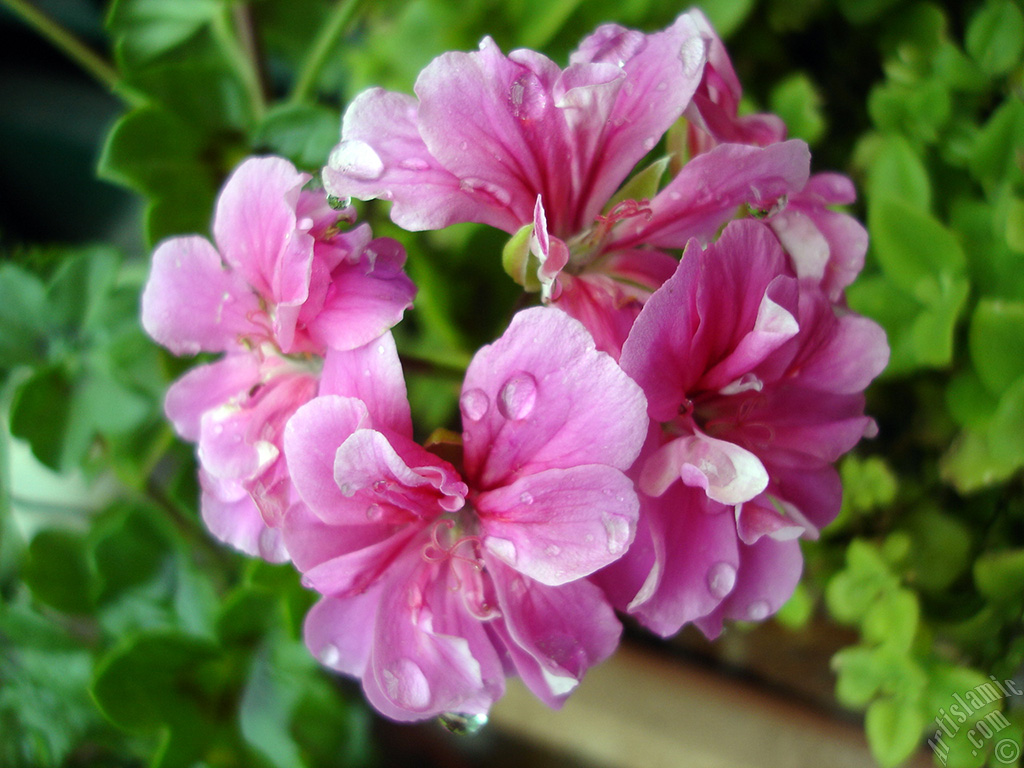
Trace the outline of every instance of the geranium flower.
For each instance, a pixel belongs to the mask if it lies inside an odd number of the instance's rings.
[[[688,247],[675,274],[645,304],[623,348],[620,364],[647,394],[652,432],[634,471],[641,492],[642,516],[637,542],[625,558],[596,577],[617,603],[660,634],[671,634],[690,621],[716,636],[723,618],[762,619],[782,605],[799,577],[800,558],[795,536],[813,536],[838,513],[842,490],[832,463],[876,427],[864,413],[863,389],[886,365],[889,351],[883,330],[872,321],[836,307],[816,282],[798,279],[776,237],[765,224],[748,220],[729,223],[719,240],[702,251],[696,241]]]
[[[391,219],[408,230],[436,229],[458,222],[482,222],[517,236],[508,257],[509,272],[588,325],[600,348],[617,355],[628,328],[646,297],[671,274],[675,261],[656,248],[682,248],[692,236],[708,241],[743,203],[769,210],[779,198],[799,191],[807,180],[810,158],[805,144],[795,140],[765,147],[722,145],[692,160],[662,191],[653,173],[649,192],[627,189],[614,196],[625,178],[687,109],[704,73],[707,44],[704,20],[698,12],[689,12],[664,31],[648,35],[613,24],[601,26],[581,43],[564,70],[539,53],[520,49],[506,56],[486,37],[477,52],[445,52],[422,71],[415,85],[416,98],[373,88],[357,96],[345,113],[341,141],[323,172],[324,184],[334,196],[392,200]]]
[[[247,159],[227,180],[218,198],[213,225],[216,247],[200,235],[171,238],[158,245],[142,300],[142,322],[149,335],[175,353],[226,352],[221,360],[194,368],[169,389],[165,411],[182,437],[197,442],[201,466],[202,514],[214,535],[244,551],[278,561],[286,557],[277,529],[289,500],[289,482],[281,451],[283,425],[296,408],[316,394],[321,355],[329,348],[348,349],[371,341],[399,321],[416,291],[402,269],[406,254],[397,241],[372,238],[366,224],[344,232],[338,226],[353,221],[353,210],[332,211],[323,193],[302,190],[310,178],[281,157]]]
[[[415,720],[447,713],[482,715],[503,692],[505,676],[516,671],[543,701],[559,706],[587,669],[612,653],[622,628],[599,588],[582,578],[622,556],[634,536],[638,504],[632,483],[624,473],[638,454],[647,426],[643,394],[609,356],[596,350],[592,339],[580,323],[554,309],[536,308],[518,313],[502,338],[479,351],[468,368],[461,398],[463,426],[461,468],[413,442],[401,368],[390,335],[352,353],[329,353],[319,396],[298,410],[285,429],[285,453],[301,503],[290,508],[283,529],[287,547],[306,584],[325,595],[306,618],[305,633],[310,649],[325,665],[361,679],[367,698],[382,714],[397,720]]]

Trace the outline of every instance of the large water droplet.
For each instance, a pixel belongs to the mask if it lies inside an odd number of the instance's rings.
[[[407,658],[402,658],[390,669],[384,670],[383,675],[386,693],[399,707],[415,711],[420,710],[428,706],[431,700],[431,694],[429,682],[422,670],[415,662]]]
[[[473,734],[479,731],[488,721],[487,715],[482,714],[444,713],[439,718],[439,722],[449,731],[458,735],[466,735]]]
[[[747,619],[753,621],[760,621],[766,618],[770,614],[771,610],[770,606],[767,601],[759,600],[750,604],[747,609]]]
[[[505,418],[512,420],[523,420],[532,412],[536,401],[537,391],[537,381],[529,372],[520,371],[509,378],[500,389],[498,400],[498,409]]]
[[[607,514],[603,516],[602,521],[605,529],[609,554],[616,555],[621,553],[626,547],[629,541],[630,535],[630,526],[628,520],[620,516]]]
[[[510,192],[503,187],[482,179],[469,177],[460,181],[460,189],[463,191],[478,194],[482,194],[491,198],[501,206],[506,206],[510,204],[512,197]]]
[[[407,158],[402,160],[399,164],[403,169],[415,171],[421,171],[428,170],[430,166],[428,162],[420,158],[416,158]]]
[[[363,181],[372,181],[380,178],[384,171],[384,164],[377,152],[367,143],[361,140],[344,140],[332,152],[329,158],[330,167],[349,177]]]
[[[466,391],[461,395],[460,403],[462,411],[466,418],[475,421],[482,419],[486,414],[490,406],[490,401],[486,393],[480,389],[475,388]]]
[[[367,520],[378,521],[383,517],[383,510],[380,504],[374,503],[369,505],[366,511]]]
[[[329,667],[333,667],[339,662],[341,654],[338,648],[333,644],[328,643],[319,651],[319,659],[322,664]]]
[[[730,593],[735,585],[737,573],[736,568],[727,562],[718,562],[709,569],[706,576],[706,581],[708,589],[712,596],[720,600]]]
[[[548,107],[549,99],[546,89],[535,74],[527,73],[513,81],[509,89],[509,106],[513,116],[522,121],[528,121],[540,118]]]

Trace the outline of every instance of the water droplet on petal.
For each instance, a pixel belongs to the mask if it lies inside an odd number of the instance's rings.
[[[766,618],[771,612],[771,608],[767,601],[759,600],[750,604],[747,609],[747,619],[753,621],[760,621]]]
[[[374,503],[369,505],[366,511],[367,520],[368,519],[372,521],[377,521],[381,519],[383,515],[383,510],[380,504]]]
[[[355,490],[351,484],[347,483],[342,483],[339,487],[341,494],[346,497],[350,497],[354,494]]]
[[[463,151],[467,151],[468,149],[468,142],[464,141],[460,142],[460,150]]]
[[[485,542],[487,549],[500,559],[509,564],[515,565],[517,554],[514,543],[509,540],[496,537],[488,537]]]
[[[402,160],[399,164],[403,169],[415,171],[421,171],[428,170],[430,166],[428,162],[420,158],[407,158]]]
[[[384,164],[377,152],[367,143],[361,140],[344,140],[332,152],[329,158],[330,167],[351,178],[363,181],[372,181],[380,178],[384,171]]]
[[[478,732],[488,721],[487,715],[482,714],[444,713],[438,718],[441,725],[451,732],[457,735],[469,735]]]
[[[521,371],[511,376],[504,384],[499,392],[498,403],[498,409],[505,418],[512,420],[523,420],[532,412],[536,401],[537,391],[537,381],[530,373]]]
[[[630,539],[630,526],[628,520],[620,516],[607,514],[603,516],[602,521],[605,529],[609,554],[616,555],[624,551]]]
[[[667,81],[661,81],[656,87],[656,91],[662,92],[667,90],[668,86]]]
[[[466,178],[460,181],[460,189],[466,192],[478,194],[482,194],[491,198],[501,206],[506,206],[510,204],[512,198],[511,193],[503,187],[485,180],[476,178]]]
[[[328,643],[319,651],[319,659],[322,664],[329,667],[333,667],[339,662],[341,654],[336,645]]]
[[[525,505],[529,505],[533,503],[534,499],[531,493],[527,492],[524,492],[520,495],[519,502]]]
[[[387,490],[388,484],[385,480],[381,479],[374,481],[372,487],[374,492],[380,494]]]
[[[647,137],[642,141],[643,146],[646,151],[650,151],[655,146],[657,142],[657,138],[653,137]]]
[[[303,587],[309,589],[314,589],[314,582],[310,577],[306,575],[302,575],[300,582]]]
[[[462,395],[460,401],[461,408],[465,417],[473,421],[478,421],[485,416],[490,406],[490,401],[486,393],[480,389],[475,388],[465,391]]]
[[[402,658],[391,668],[383,671],[385,690],[388,697],[400,707],[414,711],[423,709],[429,705],[431,700],[431,692],[429,682],[422,670],[415,662],[407,658]]]
[[[737,573],[736,568],[728,562],[718,562],[708,570],[706,578],[707,587],[712,596],[718,599],[722,599],[731,592],[735,585]]]
[[[561,552],[561,548],[557,545],[551,544],[545,548],[545,554],[550,557],[554,557],[558,556]]]

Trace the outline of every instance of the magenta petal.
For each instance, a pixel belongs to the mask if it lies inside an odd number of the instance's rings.
[[[302,584],[323,594],[334,595],[352,595],[362,593],[384,573],[411,539],[421,532],[414,526],[405,526],[387,538],[372,542],[363,547],[336,556],[304,571]],[[329,535],[335,538],[343,537],[347,532],[333,526]],[[368,538],[357,533],[355,540]]]
[[[390,526],[360,524],[339,526],[326,523],[301,502],[297,502],[288,509],[281,527],[284,542],[296,568],[304,573],[326,562],[373,546],[390,537],[393,532]],[[323,594],[335,594],[334,590],[320,590]]]
[[[214,236],[224,260],[240,272],[261,296],[274,305],[283,304],[297,307],[307,298],[313,249],[313,237],[298,228],[296,209],[301,188],[310,177],[306,174],[298,172],[289,161],[276,157],[250,158],[242,163],[227,180],[218,198],[213,227]]]
[[[884,330],[872,320],[852,314],[841,314],[829,341],[819,349],[813,357],[802,365],[799,374],[801,383],[809,387],[842,394],[850,394],[863,391],[867,386],[887,366],[890,350]]]
[[[762,497],[743,504],[739,507],[736,514],[737,530],[740,540],[745,544],[754,544],[763,536],[767,535],[776,540],[785,541],[799,537],[805,530],[805,525],[789,517],[784,517],[769,499]],[[775,502],[782,506],[783,502]]]
[[[412,436],[412,424],[403,371],[393,336],[388,332],[366,345],[346,351],[328,350],[321,378],[320,395],[339,395],[358,399],[364,402],[375,429],[386,429],[407,437]]]
[[[741,204],[769,207],[782,196],[796,193],[806,184],[809,174],[810,155],[806,144],[798,140],[790,140],[762,148],[736,144],[724,144],[689,161],[680,172],[650,203],[651,216],[626,219],[615,230],[608,250],[623,249],[643,243],[656,247],[682,248],[692,236],[705,241],[712,239],[720,225],[730,219]]]
[[[541,585],[488,557],[488,570],[492,572],[507,635],[506,642],[514,664],[528,687],[547,704],[556,708],[578,684],[587,670],[610,656],[617,646],[621,632],[621,625],[598,587],[583,579],[556,587]]]
[[[751,621],[761,621],[777,611],[791,596],[801,574],[803,562],[799,544],[797,540],[779,541],[769,537],[763,537],[752,545],[741,545],[738,577],[734,588],[718,609],[708,616],[696,619],[695,624],[712,640],[721,632],[723,618]]]
[[[260,557],[271,562],[283,562],[288,560],[288,554],[279,530],[268,527],[252,499],[241,485],[233,481],[216,479],[201,471],[200,480],[202,489],[201,504],[201,515],[207,527],[216,538],[250,555]]]
[[[239,274],[225,268],[218,253],[208,241],[198,236],[172,238],[160,244],[154,253],[151,272],[142,296],[142,322],[147,334],[176,354],[195,354],[201,351],[217,352],[235,349],[241,345],[237,339],[253,330],[248,316],[259,311],[258,299]]]
[[[449,712],[484,714],[504,690],[504,675],[500,659],[484,625],[467,611],[458,590],[450,587],[451,571],[446,567],[426,563],[416,555],[411,555],[396,566],[389,586],[384,591],[378,610],[371,664],[364,674],[363,687],[369,701],[385,716],[401,721],[418,720]]]
[[[379,238],[373,241],[358,261],[342,264],[333,271],[322,309],[310,323],[308,329],[311,336],[325,347],[344,350],[367,344],[398,323],[411,305],[417,289],[402,269],[406,254],[400,244],[389,238]]]
[[[334,479],[335,458],[339,448],[351,434],[366,424],[369,418],[364,403],[354,399],[331,395],[316,398],[297,410],[285,427],[283,445],[292,481],[298,493],[314,513],[326,521],[334,522],[346,519],[352,524],[367,523],[365,513],[352,513],[350,500],[342,493]]]
[[[304,635],[306,644],[313,656],[326,666],[351,676],[361,677],[366,670],[373,644],[373,629],[381,596],[381,589],[375,589],[362,594],[342,598],[324,597],[309,610],[304,621]]]
[[[414,97],[373,88],[358,95],[349,106],[344,117],[341,144],[333,151],[323,172],[324,185],[330,194],[344,198],[350,196],[365,200],[376,198],[395,201],[391,211],[392,220],[402,228],[412,231],[439,229],[457,222],[478,221],[514,231],[517,225],[504,210],[487,208],[480,218],[481,205],[460,187],[460,179],[443,167],[427,148],[418,130],[417,103]]]
[[[626,550],[633,538],[639,506],[631,481],[618,470],[606,466],[590,465],[561,469],[553,469],[524,476],[509,485],[480,494],[474,504],[480,515],[482,542],[491,554],[521,573],[547,585],[560,585],[587,575],[615,560]]]
[[[686,485],[702,489],[714,501],[730,505],[738,504],[752,499],[764,490],[768,482],[768,475],[763,465],[756,455],[736,444],[698,433],[673,440],[654,452],[643,465],[639,485],[642,491],[651,496],[661,496],[677,478]]]
[[[165,411],[180,436],[193,442],[199,440],[201,417],[209,410],[246,398],[250,389],[260,382],[260,373],[257,360],[247,353],[228,356],[212,363],[194,368],[172,384],[167,393],[165,403]]]
[[[606,353],[596,351],[592,337],[579,322],[555,308],[534,308],[517,313],[502,338],[479,351],[468,368],[461,401],[467,476],[478,490],[486,490],[511,481],[524,474],[545,469],[588,464],[604,464],[624,470],[633,462],[647,433],[646,403],[641,392]]]
[[[664,636],[674,634],[685,624],[711,612],[734,587],[738,565],[737,537],[734,517],[727,508],[709,501],[700,490],[677,485],[662,497],[644,501],[643,514],[648,514],[657,558],[646,582],[627,609],[650,629]]]

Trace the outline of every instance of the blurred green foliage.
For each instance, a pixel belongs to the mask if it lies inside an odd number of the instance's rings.
[[[779,619],[799,627],[821,603],[836,621],[855,627],[861,640],[834,657],[839,702],[865,712],[867,736],[879,765],[896,766],[934,733],[934,719],[954,695],[1024,670],[1024,143],[1024,11],[1019,0],[708,0],[704,8],[727,42],[746,92],[745,108],[776,111],[814,149],[815,169],[849,172],[864,193],[855,209],[872,235],[867,268],[848,294],[850,305],[885,326],[893,349],[891,366],[869,395],[881,434],[840,466],[847,496],[839,520],[806,548],[807,577]],[[312,599],[289,568],[245,561],[211,541],[198,519],[194,459],[161,419],[162,392],[192,361],[177,361],[147,341],[138,324],[137,298],[147,271],[147,252],[14,238],[0,231],[0,399],[5,417],[0,443],[0,764],[7,766],[339,766],[371,763],[364,707],[322,674],[301,644],[301,620]],[[276,153],[315,173],[334,143],[344,105],[365,86],[410,90],[420,68],[445,49],[471,49],[488,33],[505,49],[537,46],[559,61],[597,24],[611,20],[653,31],[685,8],[648,0],[471,0],[458,4],[437,0],[115,0],[107,5],[39,3],[111,54],[112,90],[125,103],[96,152],[99,177],[135,191],[145,207],[135,236],[109,240],[154,244],[169,235],[208,231],[216,189],[238,161],[250,153]],[[475,349],[499,335],[520,294],[501,269],[502,235],[473,225],[414,235],[393,228],[376,202],[361,209],[379,233],[401,238],[412,255],[408,267],[420,290],[415,309],[396,332],[407,366],[415,420],[426,431],[453,424],[461,372]],[[89,506],[73,500],[50,515],[11,495],[10,437],[26,442],[43,466],[115,483],[110,501]],[[955,768],[1001,764],[963,739],[963,727],[945,761]],[[36,202],[40,220],[55,216],[52,193]],[[1024,715],[1019,707],[1005,711],[1019,741]],[[125,227],[124,212],[109,210],[109,228]],[[1003,701],[971,715],[976,723]]]

